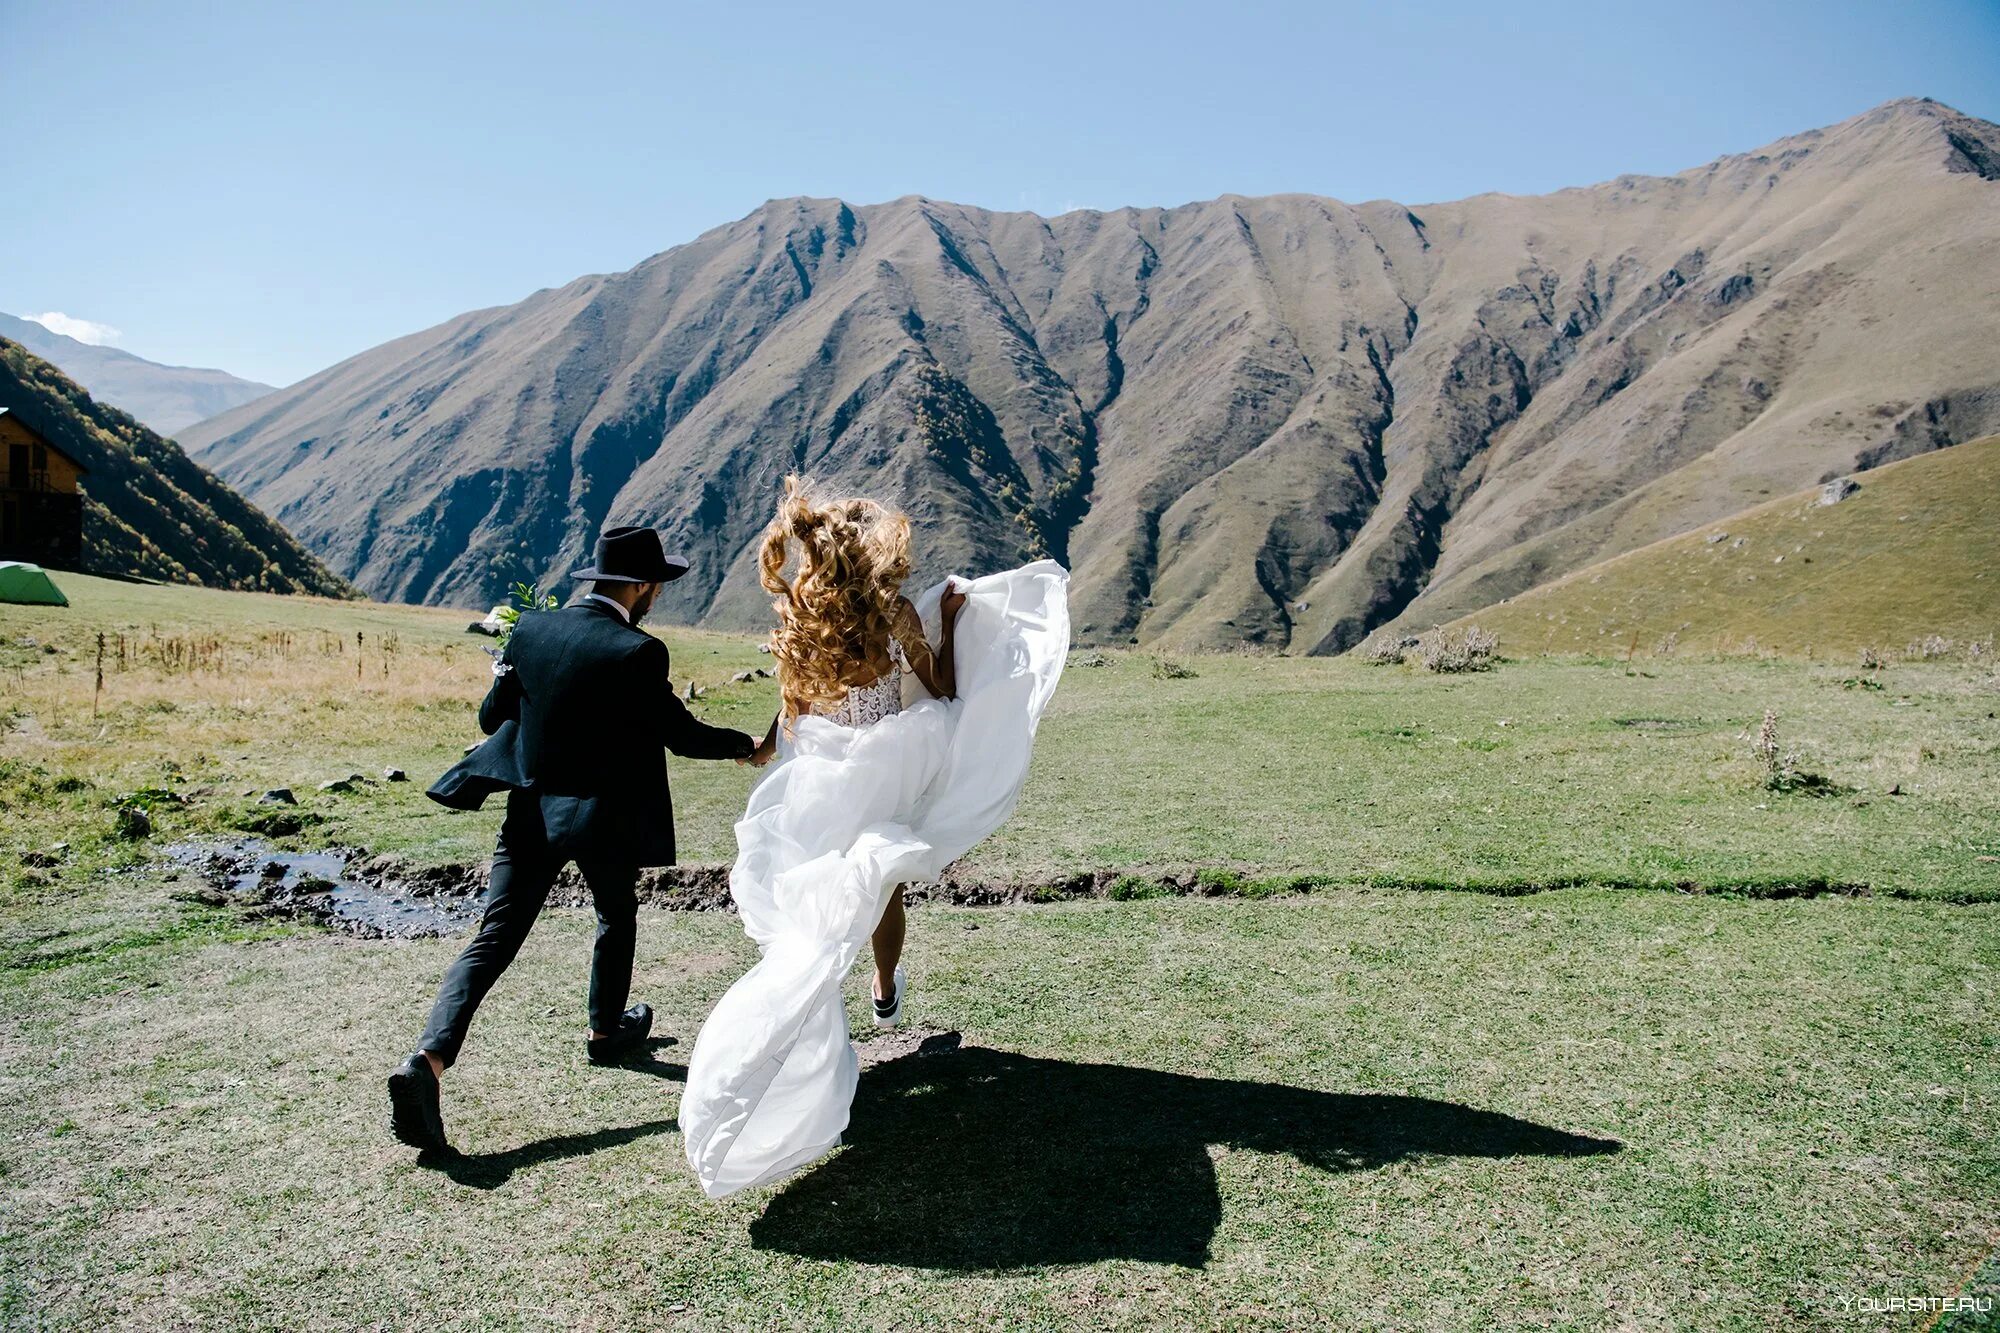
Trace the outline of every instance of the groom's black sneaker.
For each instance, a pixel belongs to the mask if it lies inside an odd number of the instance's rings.
[[[448,1147],[440,1109],[438,1081],[425,1055],[419,1051],[409,1057],[388,1078],[391,1112],[391,1128],[397,1140],[423,1150],[443,1150]]]
[[[620,1063],[644,1047],[652,1025],[653,1015],[649,1005],[641,1003],[631,1007],[622,1015],[619,1030],[609,1036],[586,1039],[587,1058],[592,1065],[608,1065]]]

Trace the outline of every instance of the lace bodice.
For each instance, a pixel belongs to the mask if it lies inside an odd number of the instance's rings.
[[[890,668],[867,686],[852,686],[836,705],[813,704],[811,712],[843,726],[854,728],[865,727],[902,710],[901,681],[905,660],[901,647],[892,639],[890,646]]]

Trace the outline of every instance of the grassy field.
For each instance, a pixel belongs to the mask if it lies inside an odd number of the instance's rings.
[[[1878,670],[1754,657],[1524,660],[1460,678],[1349,662],[1202,656],[1178,679],[1131,654],[1065,676],[1020,813],[964,873],[1023,881],[1081,870],[1196,870],[1249,894],[1310,880],[1310,893],[915,910],[909,961],[928,1053],[898,1047],[865,1074],[847,1148],[791,1183],[711,1205],[687,1177],[673,1116],[687,1043],[751,951],[731,916],[645,911],[636,992],[659,1008],[663,1044],[635,1070],[591,1070],[578,1050],[589,917],[552,910],[487,1007],[446,1097],[459,1157],[422,1165],[385,1136],[380,1077],[411,1040],[456,941],[359,941],[186,901],[155,848],[268,820],[254,793],[285,784],[300,795],[292,846],[358,845],[434,861],[483,859],[495,817],[446,814],[419,790],[470,740],[486,662],[460,614],[66,580],[68,611],[0,606],[0,1097],[0,1323],[25,1327],[888,1327],[1923,1328],[1929,1315],[1856,1311],[1851,1301],[2000,1289],[2000,1022],[2000,684],[1989,661],[1896,661]],[[678,677],[712,685],[696,711],[750,730],[769,720],[770,682],[726,683],[763,660],[748,641],[666,630]],[[750,775],[732,764],[672,765],[690,858],[722,861]],[[1827,796],[1767,790],[1749,739],[1768,708],[1796,765],[1834,784]],[[416,781],[322,795],[316,783],[393,765]],[[151,836],[119,836],[120,807],[148,808]]]
[[[1760,658],[1517,661],[1491,673],[1448,677],[1340,660],[1212,656],[1194,660],[1192,678],[1161,679],[1150,656],[1114,654],[1066,673],[1039,745],[1036,770],[1016,819],[965,863],[966,874],[1019,881],[1086,870],[1218,869],[1266,879],[1315,874],[1343,883],[1516,891],[1572,883],[1782,892],[1832,885],[1889,894],[1986,901],[2000,899],[2000,701],[1995,661],[1897,662],[1879,671]],[[357,845],[434,862],[484,860],[499,814],[458,815],[423,799],[422,790],[472,739],[488,660],[460,614],[66,579],[71,609],[0,607],[0,796],[14,812],[0,841],[0,881],[19,896],[67,898],[104,866],[142,862],[148,846],[115,837],[116,810],[136,792],[151,806],[156,841],[256,825],[272,813],[254,797],[277,785],[295,790],[310,826],[294,845]],[[730,674],[768,662],[746,639],[668,629],[676,676],[712,687],[694,705],[709,720],[762,734],[776,703],[773,682],[729,683]],[[752,772],[733,764],[671,762],[684,858],[725,862]],[[1777,710],[1780,743],[1840,790],[1821,797],[1766,792],[1749,742],[1767,708]],[[396,766],[414,780],[346,795],[318,793],[318,783]],[[69,868],[25,868],[20,852],[70,841]],[[96,634],[110,636],[104,691],[93,716]],[[125,636],[128,668],[116,669],[118,635]]]
[[[1948,639],[1959,652],[1979,643],[1990,657],[2000,625],[2000,437],[1989,437],[1857,474],[1859,489],[1835,505],[1821,505],[1817,487],[1594,565],[1470,617],[1522,651],[1658,656],[1692,652],[1772,650],[1851,663],[1864,648],[1898,656],[1925,639]]]

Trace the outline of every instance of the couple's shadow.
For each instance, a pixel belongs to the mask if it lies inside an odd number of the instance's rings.
[[[957,1033],[929,1036],[912,1052],[870,1067],[861,1074],[844,1150],[788,1184],[749,1227],[754,1246],[807,1257],[952,1270],[993,1270],[1118,1259],[1202,1267],[1222,1213],[1210,1146],[1221,1145],[1289,1156],[1325,1172],[1368,1170],[1414,1156],[1587,1156],[1617,1152],[1621,1144],[1448,1102],[1395,1095],[1329,1093],[1269,1083],[1206,1078],[1121,1066],[1071,1063],[961,1045]],[[676,1121],[659,1119],[617,1129],[547,1138],[507,1152],[425,1159],[463,1185],[492,1190],[523,1168],[672,1132]],[[671,1080],[685,1080],[685,1066],[652,1058],[626,1068]]]
[[[958,1045],[957,1034],[941,1034],[914,1053],[874,1066],[862,1074],[844,1151],[790,1184],[750,1226],[754,1245],[807,1257],[957,1270],[987,1270],[1120,1259],[1191,1266],[1205,1265],[1222,1210],[1210,1145],[1290,1155],[1309,1166],[1335,1172],[1372,1169],[1412,1156],[1583,1156],[1617,1152],[1620,1144],[1453,1103],[1406,1096],[1328,1093],[1268,1083],[1206,1078],[1122,1066],[1081,1064]]]

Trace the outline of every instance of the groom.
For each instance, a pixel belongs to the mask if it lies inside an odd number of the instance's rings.
[[[613,1064],[643,1047],[653,1022],[649,1005],[627,1007],[636,935],[636,879],[640,867],[673,864],[675,852],[671,802],[662,747],[689,758],[745,759],[756,747],[750,735],[700,723],[673,692],[665,643],[637,629],[664,585],[687,572],[686,560],[665,555],[655,530],[622,526],[601,535],[593,567],[571,575],[590,584],[590,593],[561,611],[523,614],[498,662],[478,719],[489,739],[444,775],[427,794],[452,809],[475,810],[492,791],[508,792],[482,922],[475,937],[447,972],[418,1048],[389,1078],[393,1133],[404,1143],[427,1150],[447,1147],[439,1103],[440,1075],[455,1062],[477,1006],[518,952],[563,865],[575,860],[591,892],[598,922],[589,991],[586,1055],[593,1064]]]

